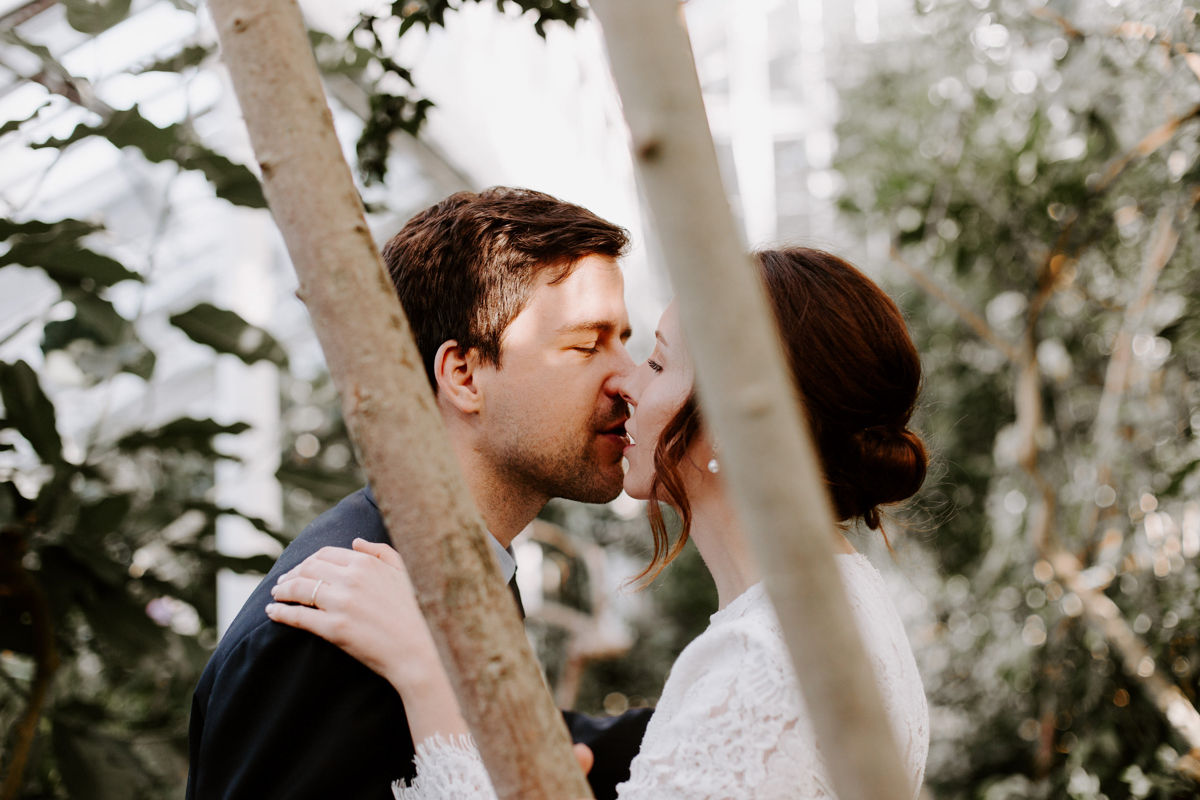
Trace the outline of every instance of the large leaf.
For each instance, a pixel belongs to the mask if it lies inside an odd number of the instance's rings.
[[[227,457],[213,449],[212,438],[219,434],[238,434],[248,429],[249,425],[241,422],[230,425],[222,425],[210,419],[179,418],[154,431],[138,431],[123,438],[116,444],[122,450],[133,451],[146,447],[183,452],[193,452],[209,457]]]
[[[84,724],[55,715],[53,719],[52,747],[57,768],[69,797],[73,800],[125,800],[137,796],[152,784],[151,778],[129,744],[104,734],[93,724]]]
[[[21,125],[31,120],[44,108],[49,104],[43,104],[36,109],[32,114],[22,119],[8,121],[0,126],[0,137],[15,131],[18,130]]]
[[[118,314],[111,303],[90,292],[78,287],[66,287],[63,297],[75,304],[76,314],[72,319],[49,322],[44,328],[42,347],[43,352],[65,349],[75,341],[83,339],[96,343],[101,349],[96,348],[76,354],[76,363],[86,372],[102,380],[122,370],[149,380],[156,360],[155,354],[141,342],[132,323]]]
[[[0,364],[0,397],[4,403],[8,426],[15,429],[28,440],[41,459],[47,464],[55,464],[61,461],[62,441],[56,426],[55,409],[40,387],[36,373],[25,361],[19,361],[14,364]]]
[[[146,614],[145,601],[137,602],[132,599],[124,587],[118,588],[98,584],[96,595],[88,603],[80,603],[80,608],[94,631],[95,641],[100,642],[119,660],[130,663],[162,651],[166,647],[167,641],[164,629]]]
[[[306,490],[312,495],[328,502],[337,502],[354,492],[362,488],[362,483],[353,476],[343,473],[327,472],[319,468],[310,466],[306,467],[286,464],[276,472],[276,477],[283,483]]]
[[[1178,494],[1184,482],[1200,465],[1200,459],[1193,459],[1172,475],[1169,485],[1160,493],[1160,497],[1170,497]]]
[[[54,223],[35,221],[22,223],[0,220],[0,240],[7,240],[10,246],[8,251],[0,256],[0,267],[12,264],[43,268],[51,278],[65,287],[78,286],[89,282],[97,286],[109,286],[124,280],[144,280],[137,274],[127,269],[115,260],[82,247],[79,240],[84,236],[101,229],[97,226],[71,219],[65,219]]]
[[[92,504],[80,508],[76,530],[76,535],[81,535],[91,539],[98,540],[117,529],[128,514],[131,507],[129,495],[112,495]]]
[[[128,16],[132,0],[59,0],[60,4],[65,7],[67,21],[74,29],[83,33],[98,34],[121,22]]]
[[[426,99],[413,100],[405,96],[381,93],[370,96],[370,113],[356,147],[360,172],[367,181],[382,181],[386,174],[388,156],[390,152],[390,136],[397,131],[403,131],[416,137],[434,103]]]
[[[204,561],[221,569],[228,569],[238,574],[251,573],[267,574],[275,564],[276,557],[268,555],[259,555],[244,557],[237,557],[216,553],[207,553]]]
[[[75,89],[76,85],[85,82],[71,75],[65,67],[57,60],[46,46],[33,43],[25,39],[13,28],[0,30],[0,41],[23,49],[35,56],[42,62],[42,71],[55,77],[66,86]],[[73,102],[79,99],[77,94]]]
[[[356,75],[365,70],[373,56],[370,51],[356,45],[351,37],[339,39],[321,31],[309,30],[310,44],[321,71],[328,74],[343,74]]]
[[[150,162],[174,161],[184,169],[201,170],[214,186],[218,196],[240,205],[265,209],[266,203],[257,179],[245,166],[234,164],[224,157],[198,144],[189,128],[181,124],[173,124],[161,129],[141,116],[136,106],[130,109],[113,113],[99,125],[79,124],[70,135],[62,139],[51,139],[31,147],[63,149],[76,142],[92,136],[102,136],[118,148],[137,147]]]
[[[212,503],[197,501],[189,501],[184,504],[186,508],[201,511],[211,520],[215,520],[218,516],[229,515],[240,517],[246,520],[255,528],[271,537],[285,546],[289,545],[291,540],[268,524],[264,519],[247,515],[231,508],[218,506]]]
[[[251,325],[234,312],[216,307],[208,303],[201,303],[189,310],[171,317],[170,321],[196,342],[207,345],[221,353],[233,354],[249,365],[261,360],[268,360],[282,367],[287,365],[286,353],[270,334],[258,327]]]
[[[202,45],[194,45],[185,48],[173,55],[159,60],[139,70],[139,74],[146,72],[180,72],[187,68],[199,65],[202,61],[215,51]]]

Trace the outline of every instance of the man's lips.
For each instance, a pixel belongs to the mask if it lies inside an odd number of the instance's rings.
[[[628,446],[631,442],[625,428],[625,420],[622,421],[608,428],[604,429],[599,432],[600,436],[610,439],[614,442],[618,442],[624,446]]]

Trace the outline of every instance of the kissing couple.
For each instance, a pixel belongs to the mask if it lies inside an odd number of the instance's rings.
[[[656,707],[600,719],[562,712],[597,798],[629,800],[804,800],[835,797],[774,610],[720,471],[719,451],[696,400],[693,361],[673,302],[661,316],[651,357],[635,366],[624,346],[631,332],[618,260],[628,247],[627,232],[578,206],[529,190],[497,188],[455,194],[413,217],[382,253],[413,332],[466,483],[487,526],[497,561],[517,600],[512,540],[553,497],[605,504],[621,492],[648,501],[654,555],[640,578],[653,579],[692,538],[716,584],[720,609],[674,664]],[[351,495],[306,528],[287,548],[220,641],[195,689],[190,724],[189,800],[292,798],[399,800],[489,800],[495,796],[411,588],[368,487]],[[903,501],[920,489],[928,461],[921,439],[907,427],[917,402],[922,366],[899,309],[868,277],[842,259],[819,250],[792,248],[754,254],[810,424],[840,528],[881,528],[881,507]],[[916,798],[921,786],[928,747],[928,708],[910,645],[880,575],[839,531],[834,532],[837,564]],[[669,538],[658,504],[669,504],[683,521],[679,536]]]

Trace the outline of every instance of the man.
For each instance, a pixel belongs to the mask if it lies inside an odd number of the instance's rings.
[[[409,320],[467,484],[488,527],[502,572],[516,592],[511,541],[553,496],[601,504],[621,492],[626,407],[614,384],[634,366],[623,345],[630,333],[617,259],[627,246],[626,232],[581,208],[533,191],[498,188],[479,193],[460,192],[417,215],[385,247],[383,256]],[[268,621],[264,610],[277,577],[324,546],[349,547],[355,537],[383,543],[390,540],[369,490],[364,488],[313,522],[286,550],[231,625],[208,664],[195,691],[190,724],[189,800],[289,798],[389,798],[392,780],[413,777],[413,747],[401,701],[388,682],[322,638]],[[598,798],[613,797],[640,745],[649,711],[601,722],[564,712],[574,738],[591,747],[596,760],[589,775]]]

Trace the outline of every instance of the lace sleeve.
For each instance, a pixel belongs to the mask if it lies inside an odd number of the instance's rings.
[[[630,780],[618,787],[620,800],[806,800],[832,797],[807,718],[803,714],[785,646],[762,619],[746,619],[704,642],[704,647],[685,651],[673,669],[670,683],[683,684],[683,691],[669,700],[668,721],[651,731],[632,766]]]
[[[469,736],[444,738],[436,736],[417,745],[415,758],[416,776],[410,786],[403,780],[396,781],[392,788],[396,800],[495,800],[496,795],[473,739]]]

